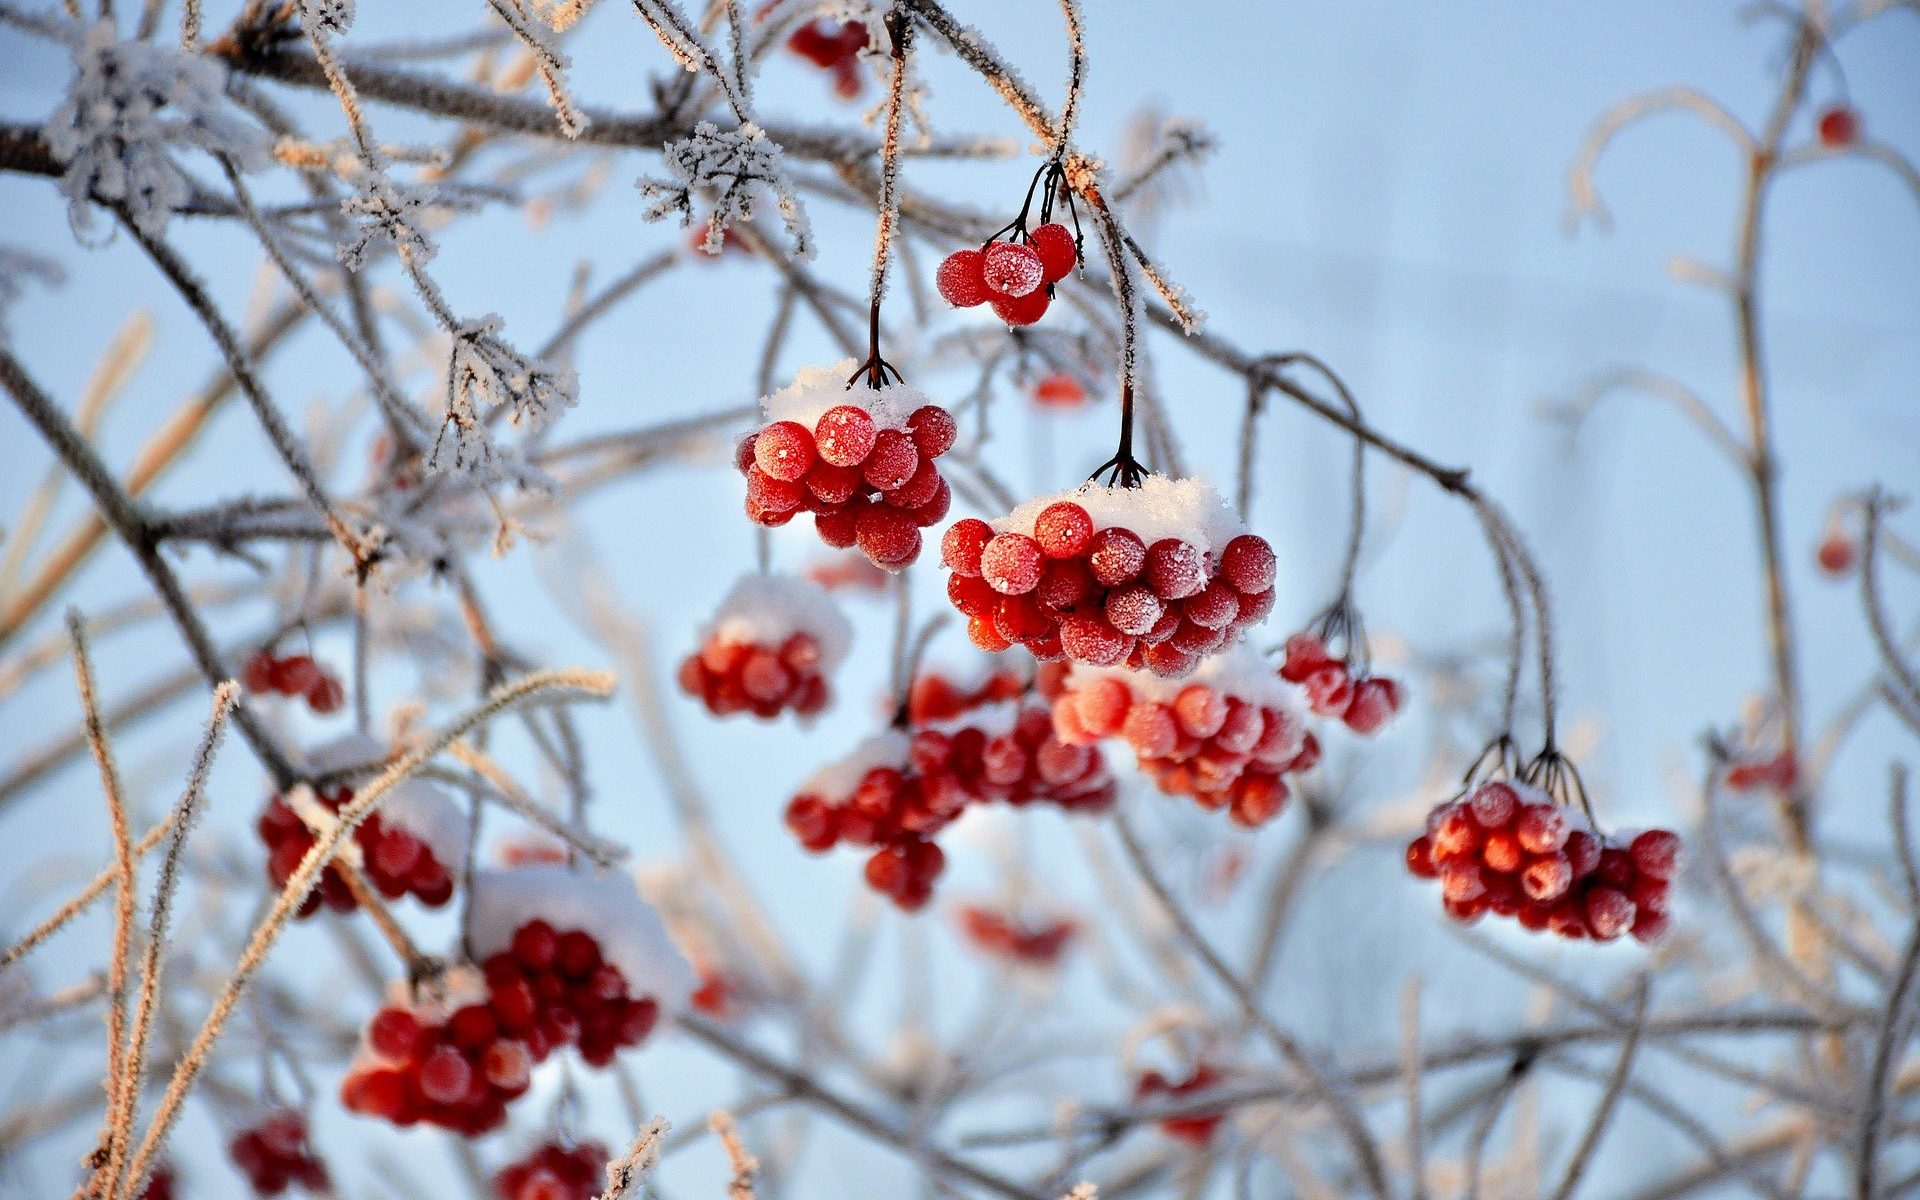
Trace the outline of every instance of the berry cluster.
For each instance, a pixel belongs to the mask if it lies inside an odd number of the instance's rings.
[[[395,786],[382,803],[380,811],[366,817],[351,835],[364,877],[381,896],[392,901],[411,895],[428,908],[444,906],[453,895],[454,879],[463,864],[463,821],[454,802],[434,784],[411,778]],[[284,887],[317,839],[306,817],[283,796],[271,797],[256,822],[256,831],[267,848],[266,875],[276,888]],[[319,886],[310,893],[296,915],[303,918],[313,915],[323,905],[337,913],[355,912],[359,904],[337,864],[329,864],[323,871]],[[354,796],[353,788],[342,786],[318,795],[317,804],[335,814]],[[315,824],[328,818],[322,813],[313,812]]]
[[[1320,759],[1320,744],[1306,729],[1296,689],[1277,679],[1264,660],[1251,650],[1237,648],[1206,661],[1188,682],[1171,681],[1143,671],[1075,665],[1058,686],[1052,711],[1055,734],[1069,744],[1088,745],[1107,737],[1121,737],[1133,750],[1140,766],[1165,794],[1189,796],[1205,809],[1225,809],[1235,823],[1252,828],[1278,815],[1291,795],[1283,775],[1310,770]]]
[[[1469,924],[1489,912],[1516,919],[1522,927],[1574,940],[1610,941],[1627,934],[1647,944],[1659,939],[1669,927],[1669,890],[1682,844],[1670,830],[1648,830],[1617,845],[1595,834],[1540,790],[1521,783],[1494,780],[1476,787],[1468,797],[1437,806],[1428,817],[1427,832],[1411,841],[1405,859],[1412,875],[1441,880],[1444,909],[1456,920]]]
[[[968,636],[982,650],[997,651],[1019,643],[1044,662],[1064,657],[1096,666],[1130,665],[1168,676],[1183,675],[1271,611],[1276,561],[1269,543],[1244,529],[1209,484],[1150,475],[1137,489],[1088,483],[1068,493],[1031,500],[994,524],[963,518],[949,528],[941,544],[951,602],[969,619]]]
[[[778,528],[803,511],[812,512],[821,541],[837,548],[858,547],[874,565],[893,573],[903,569],[919,556],[923,530],[943,520],[951,504],[951,490],[934,461],[953,446],[958,431],[952,416],[915,389],[896,382],[880,387],[848,387],[843,380],[854,371],[850,359],[834,369],[803,369],[793,385],[762,400],[767,425],[739,443],[735,466],[747,477],[746,513],[756,524]]]
[[[293,1109],[282,1109],[268,1115],[258,1124],[242,1131],[229,1144],[229,1156],[246,1176],[254,1192],[263,1196],[278,1195],[296,1183],[309,1192],[323,1194],[331,1191],[330,1175],[309,1146],[307,1124],[303,1114]]]
[[[332,671],[304,653],[277,658],[264,648],[249,657],[243,667],[241,681],[247,691],[256,695],[276,694],[304,699],[312,711],[323,715],[337,712],[344,704],[345,694],[342,682]]]
[[[911,739],[903,732],[891,730],[868,739],[846,757],[814,774],[791,800],[785,814],[786,825],[807,851],[821,854],[840,844],[871,850],[864,873],[869,885],[909,912],[924,906],[931,897],[933,884],[945,866],[945,855],[932,838],[961,812],[970,798],[948,779],[924,780],[913,770],[910,759]]]
[[[959,925],[968,942],[987,955],[1020,966],[1049,968],[1057,966],[1079,932],[1078,924],[1070,918],[1059,918],[1032,924],[1022,922],[1013,915],[980,905],[965,905],[958,910]]]
[[[859,96],[863,86],[857,57],[869,44],[869,32],[861,22],[843,22],[822,18],[801,26],[787,39],[788,48],[803,58],[831,74],[835,94],[843,99],[851,100]]]
[[[937,269],[936,284],[942,296],[955,307],[966,308],[986,304],[1009,326],[1028,326],[1040,320],[1050,306],[1055,282],[1065,278],[1079,261],[1079,244],[1073,232],[1060,223],[1045,223],[1030,231],[1012,231],[1007,241],[992,240],[981,249],[962,249],[948,256]]]
[[[548,1142],[536,1146],[525,1156],[501,1169],[494,1177],[494,1186],[501,1200],[591,1200],[602,1192],[610,1154],[603,1144],[589,1141],[571,1144]]]
[[[1303,686],[1309,706],[1315,714],[1340,720],[1352,731],[1365,737],[1376,733],[1396,715],[1404,701],[1404,688],[1393,679],[1365,674],[1356,679],[1346,663],[1331,657],[1321,636],[1308,630],[1290,636],[1285,647],[1285,658],[1279,673],[1283,680]]]
[[[1158,1096],[1170,1099],[1205,1091],[1221,1083],[1225,1076],[1216,1068],[1204,1062],[1197,1065],[1184,1079],[1172,1080],[1153,1068],[1144,1072],[1136,1083],[1134,1094],[1136,1101]],[[1195,1146],[1205,1146],[1210,1143],[1224,1117],[1224,1113],[1212,1112],[1165,1118],[1160,1123],[1161,1131],[1168,1136]]]
[[[747,711],[768,720],[787,710],[807,719],[824,710],[831,699],[827,679],[845,657],[851,643],[851,626],[819,585],[807,580],[758,574],[741,577],[723,600],[714,620],[701,632],[701,648],[682,662],[677,677],[683,692],[700,699],[717,718]]]
[[[482,968],[461,967],[441,977],[437,996],[389,1005],[374,1016],[365,1032],[363,1050],[341,1086],[346,1108],[405,1126],[423,1122],[471,1135],[497,1128],[505,1121],[507,1104],[526,1092],[533,1067],[570,1044],[589,1066],[606,1067],[620,1048],[640,1044],[652,1030],[663,1008],[683,1003],[693,984],[691,969],[673,946],[657,914],[641,901],[631,879],[617,872],[586,873],[545,865],[481,873],[473,897],[471,941]]]
[[[478,1002],[451,1006],[435,1001],[390,1005],[375,1013],[363,1033],[364,1049],[342,1082],[342,1102],[349,1111],[383,1119],[403,1127],[423,1123],[474,1136],[504,1125],[507,1103],[528,1091],[536,1047],[545,1037],[530,1013],[492,996],[474,996],[471,978],[461,980],[461,989]]]

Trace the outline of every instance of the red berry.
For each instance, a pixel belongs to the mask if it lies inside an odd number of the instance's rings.
[[[1516,829],[1521,844],[1530,854],[1554,854],[1565,845],[1571,831],[1563,814],[1551,804],[1530,804],[1523,807],[1518,818]]]
[[[1130,648],[1130,640],[1102,619],[1076,613],[1067,616],[1061,623],[1060,632],[1063,651],[1075,660],[1098,666],[1114,666],[1125,660]]]
[[[922,459],[929,460],[945,454],[954,444],[957,437],[957,423],[945,409],[936,405],[923,405],[910,414],[907,421],[907,429]]]
[[[1837,105],[1822,112],[1818,118],[1817,129],[1820,142],[1830,147],[1842,147],[1850,145],[1857,140],[1860,130],[1860,119],[1855,111],[1843,105]]]
[[[917,557],[922,541],[921,532],[910,516],[899,510],[884,506],[871,506],[861,511],[856,522],[856,539],[859,547],[875,565],[888,570],[897,570],[905,567]]]
[[[1520,806],[1519,796],[1510,785],[1499,781],[1493,781],[1482,785],[1475,790],[1469,801],[1470,809],[1475,820],[1484,828],[1489,830],[1503,828],[1512,822]]]
[[[369,1047],[384,1057],[403,1061],[412,1057],[418,1045],[422,1031],[420,1023],[412,1013],[406,1009],[389,1007],[378,1011],[368,1024],[367,1037]]]
[[[1629,849],[1634,866],[1642,873],[1660,879],[1670,879],[1676,868],[1681,847],[1681,840],[1671,831],[1655,829],[1646,831],[1635,837]]]
[[[1585,901],[1586,925],[1597,940],[1613,940],[1629,932],[1635,923],[1636,912],[1634,904],[1625,894],[1611,887],[1595,887],[1587,893]]]
[[[1042,318],[1050,305],[1051,297],[1047,289],[1039,288],[1020,297],[994,296],[991,302],[992,310],[1010,327],[1022,327],[1034,324]]]
[[[873,448],[862,465],[863,476],[870,485],[882,491],[890,491],[900,487],[911,479],[920,466],[920,455],[911,436],[905,430],[883,429],[877,433]]]
[[[1057,559],[1077,558],[1086,552],[1094,536],[1092,519],[1085,508],[1071,501],[1061,501],[1050,505],[1041,511],[1035,520],[1033,536],[1047,557]]]
[[[558,947],[557,934],[546,922],[536,919],[521,926],[514,934],[511,941],[512,953],[524,969],[530,972],[541,972],[551,967]]]
[[[1382,678],[1367,678],[1356,682],[1352,700],[1342,718],[1352,731],[1363,736],[1370,736],[1385,726],[1397,712],[1401,704],[1401,689],[1394,680]]]
[[[951,254],[943,261],[936,274],[936,285],[943,298],[956,307],[972,307],[986,302],[992,296],[984,277],[985,255],[979,250],[965,249]]]
[[[264,648],[249,656],[244,665],[241,678],[244,687],[249,693],[264,694],[275,690],[275,673],[276,661]]]
[[[345,697],[344,688],[340,680],[331,674],[323,671],[321,676],[305,693],[306,702],[315,713],[325,715],[338,711],[343,705]]]
[[[1323,667],[1336,662],[1329,655],[1321,638],[1313,633],[1304,631],[1290,636],[1285,645],[1285,658],[1279,673],[1288,682],[1301,683],[1310,675]]]
[[[1596,870],[1601,860],[1602,848],[1598,839],[1584,830],[1575,830],[1569,834],[1562,851],[1569,860],[1575,881],[1584,879]]]
[[[308,655],[295,655],[275,661],[272,672],[272,689],[286,696],[304,696],[324,675],[318,663]]]
[[[1354,692],[1352,681],[1345,667],[1336,662],[1321,667],[1306,677],[1303,683],[1311,709],[1318,715],[1333,717],[1342,717],[1352,703]]]
[[[1089,567],[1095,579],[1104,586],[1113,587],[1128,583],[1139,575],[1146,563],[1146,547],[1140,538],[1125,528],[1109,527],[1094,534],[1089,544],[1088,555]]]
[[[1178,539],[1166,538],[1155,542],[1146,550],[1145,571],[1148,582],[1158,594],[1167,599],[1183,599],[1197,594],[1207,585],[1206,567],[1203,557],[1193,545]]]
[[[754,442],[755,461],[760,470],[773,479],[791,482],[801,480],[815,461],[816,448],[812,434],[803,425],[793,421],[779,421],[762,430]]]
[[[1819,568],[1829,576],[1841,577],[1850,573],[1857,559],[1858,547],[1851,535],[1842,528],[1830,527],[1817,547],[1816,557]]]
[[[851,405],[841,405],[828,409],[815,424],[815,448],[820,459],[836,467],[850,468],[859,466],[873,449],[877,430],[871,415],[861,408]]]
[[[1070,273],[1078,260],[1078,247],[1071,231],[1060,223],[1048,223],[1035,228],[1028,236],[1028,243],[1041,261],[1044,282],[1056,282]]]
[[[1187,599],[1181,608],[1185,619],[1208,629],[1223,630],[1233,624],[1239,613],[1240,605],[1237,592],[1225,583],[1216,581],[1207,584],[1203,590]]]
[[[1550,902],[1567,893],[1573,881],[1573,872],[1567,859],[1563,854],[1549,853],[1535,858],[1529,862],[1521,873],[1521,886],[1529,898],[1538,902]]]
[[[1004,532],[995,535],[985,548],[981,557],[981,576],[998,592],[1009,595],[1019,595],[1032,591],[1038,584],[1043,566],[1043,555],[1040,545],[1032,538],[1016,532]]]
[[[1417,877],[1430,879],[1438,877],[1438,868],[1432,857],[1432,843],[1429,837],[1422,835],[1408,844],[1405,859],[1408,871]]]
[[[465,1097],[472,1082],[472,1067],[461,1053],[451,1045],[442,1045],[429,1054],[419,1067],[418,1084],[422,1095],[435,1103],[449,1105],[457,1103]]]
[[[1264,538],[1250,534],[1242,534],[1230,540],[1221,552],[1219,575],[1237,591],[1247,594],[1266,592],[1272,587],[1275,578],[1277,561],[1271,546]]]
[[[983,278],[989,291],[1003,298],[1021,298],[1033,293],[1046,281],[1044,267],[1037,252],[1025,245],[1012,242],[995,242],[984,249],[982,265]]]
[[[857,521],[859,512],[865,509],[850,509],[837,512],[815,514],[815,530],[825,545],[840,549],[846,549],[855,546],[857,538]]]

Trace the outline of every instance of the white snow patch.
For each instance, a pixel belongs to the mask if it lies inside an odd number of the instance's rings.
[[[315,775],[327,775],[350,768],[381,763],[389,754],[389,747],[367,734],[355,732],[346,734],[313,748],[306,755],[306,770]]]
[[[1090,482],[1073,489],[1030,499],[1002,518],[989,523],[997,532],[1014,531],[1031,535],[1038,514],[1056,502],[1071,501],[1086,509],[1096,531],[1117,526],[1129,529],[1149,545],[1166,537],[1186,541],[1208,556],[1216,556],[1229,541],[1248,530],[1210,482],[1196,478],[1176,479],[1149,474],[1137,489]]]
[[[903,383],[893,383],[874,390],[862,380],[849,388],[848,381],[860,366],[850,357],[829,366],[800,368],[792,384],[761,399],[761,406],[766,422],[793,421],[813,432],[820,416],[832,408],[847,405],[867,411],[878,428],[906,429],[907,419],[919,408],[935,403],[925,392]]]
[[[741,576],[724,596],[713,619],[701,630],[701,644],[713,638],[776,649],[795,633],[808,633],[818,642],[821,657],[820,671],[824,676],[838,667],[851,649],[853,627],[824,587],[804,578],[754,572]]]
[[[450,875],[459,876],[464,870],[467,845],[468,821],[458,805],[444,789],[425,779],[408,778],[395,785],[381,801],[376,811],[382,825],[402,829],[423,843]]]
[[[667,1016],[684,1008],[697,984],[691,965],[672,939],[658,913],[642,899],[631,875],[619,870],[574,870],[562,865],[537,865],[477,873],[473,884],[471,937],[474,953],[482,959],[509,947],[515,930],[537,917],[558,931],[581,930],[596,938],[604,958],[623,973],[633,997],[652,996]]]
[[[802,784],[795,794],[816,796],[824,800],[837,802],[850,796],[870,770],[879,767],[890,767],[903,770],[907,767],[910,739],[907,734],[898,730],[890,729],[866,739],[847,755],[819,769]]]

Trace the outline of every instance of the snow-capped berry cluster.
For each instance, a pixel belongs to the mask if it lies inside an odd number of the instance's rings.
[[[1184,1079],[1172,1079],[1153,1069],[1146,1070],[1137,1081],[1134,1091],[1136,1101],[1156,1098],[1171,1099],[1206,1091],[1224,1081],[1223,1073],[1211,1065],[1203,1062],[1196,1065]],[[1168,1136],[1195,1146],[1205,1146],[1211,1142],[1225,1114],[1217,1112],[1208,1112],[1165,1118],[1160,1123],[1160,1130]]]
[[[1330,655],[1320,635],[1305,630],[1288,638],[1280,676],[1288,682],[1299,684],[1305,691],[1308,704],[1315,714],[1340,720],[1353,732],[1367,737],[1377,732],[1388,723],[1404,703],[1404,689],[1395,679],[1365,674],[1356,679],[1346,663]]]
[[[1050,968],[1058,965],[1079,933],[1078,923],[1067,917],[1028,922],[1002,911],[981,905],[966,905],[957,910],[960,929],[969,943],[985,954],[1018,966]]]
[[[835,94],[847,101],[856,98],[863,89],[858,56],[869,44],[869,32],[863,23],[855,21],[843,22],[822,17],[798,27],[788,39],[788,48],[831,75]]]
[[[958,431],[952,416],[916,389],[902,383],[846,386],[856,367],[850,359],[833,367],[801,369],[792,385],[761,400],[766,426],[740,443],[735,464],[747,478],[746,513],[761,526],[781,527],[802,511],[812,513],[821,540],[837,548],[857,547],[879,568],[897,572],[918,558],[924,529],[945,518],[952,494],[934,461],[953,446]]]
[[[342,708],[345,697],[343,684],[335,673],[308,655],[300,654],[278,657],[263,648],[249,657],[243,667],[242,682],[247,691],[256,695],[276,694],[302,698],[315,713],[330,714]]]
[[[395,785],[372,813],[353,831],[351,847],[342,855],[350,861],[356,857],[363,876],[384,899],[395,900],[410,895],[429,908],[444,906],[453,895],[454,879],[464,866],[465,822],[455,802],[435,784],[411,777]],[[354,797],[354,790],[344,784],[311,798],[309,793],[270,797],[256,823],[256,832],[268,849],[266,874],[276,888],[284,887],[316,840],[315,832]],[[314,752],[310,767],[321,774],[335,766],[378,761],[385,752],[377,741],[352,734]],[[325,867],[319,884],[298,910],[297,917],[309,917],[323,905],[338,913],[353,912],[359,905],[337,863]]]
[[[822,853],[840,844],[871,850],[865,869],[867,884],[908,911],[923,907],[931,897],[933,884],[945,866],[945,855],[932,838],[962,812],[970,797],[947,779],[922,780],[911,766],[909,735],[891,729],[868,739],[845,757],[825,767],[805,782],[789,803],[785,817],[786,826],[809,852]]]
[[[657,914],[641,900],[630,878],[614,872],[583,873],[545,865],[484,873],[476,880],[471,940],[482,970],[461,969],[442,979],[441,996],[385,1007],[368,1023],[362,1051],[341,1087],[346,1108],[405,1126],[422,1122],[473,1135],[504,1124],[507,1104],[527,1091],[532,1067],[571,1044],[589,1066],[606,1067],[619,1049],[640,1044],[664,1012],[683,1006],[694,985],[691,969],[671,941]]]
[[[961,309],[987,303],[1008,326],[1027,326],[1039,321],[1050,305],[1054,284],[1069,275],[1079,260],[1079,244],[1073,232],[1058,222],[1048,222],[1029,231],[1010,230],[1008,240],[993,240],[980,249],[957,250],[943,261],[936,274],[937,289],[949,303]]]
[[[1628,934],[1650,944],[1669,928],[1669,891],[1682,845],[1678,836],[1668,830],[1649,830],[1615,843],[1601,837],[1544,792],[1518,782],[1492,781],[1479,786],[1466,798],[1438,805],[1428,817],[1427,832],[1410,842],[1406,854],[1407,869],[1417,877],[1440,879],[1445,910],[1456,920],[1471,923],[1489,912],[1513,918],[1530,931],[1547,930],[1566,939],[1609,941]]]
[[[723,599],[712,621],[702,630],[700,648],[682,662],[677,677],[683,692],[700,699],[713,715],[722,717],[746,711],[767,720],[787,710],[807,719],[823,711],[830,701],[829,678],[844,660],[851,645],[852,627],[821,586],[805,579],[751,573],[738,580]]]
[[[268,1114],[256,1124],[240,1132],[229,1143],[229,1156],[247,1178],[254,1193],[263,1196],[279,1195],[295,1184],[314,1194],[325,1194],[331,1191],[330,1174],[309,1145],[306,1118],[296,1109],[283,1109]]]
[[[1238,647],[1207,660],[1187,681],[1169,680],[1144,671],[1075,665],[1058,684],[1052,711],[1055,734],[1068,744],[1089,745],[1105,737],[1120,737],[1133,749],[1142,770],[1167,794],[1189,796],[1205,809],[1225,809],[1234,822],[1252,828],[1278,815],[1291,795],[1283,776],[1309,770],[1320,760],[1320,744],[1306,729],[1297,688],[1278,679],[1263,658],[1249,649]]]
[[[494,1187],[501,1200],[591,1200],[602,1193],[610,1154],[602,1143],[587,1141],[569,1145],[550,1141],[536,1146],[525,1156],[501,1169],[494,1177]]]
[[[1131,665],[1172,677],[1185,674],[1271,611],[1276,559],[1266,540],[1247,532],[1209,483],[1149,475],[1137,489],[1089,483],[1065,493],[1032,499],[992,524],[971,518],[954,523],[943,538],[942,559],[950,570],[948,597],[969,620],[968,635],[979,648],[995,652],[1018,642],[1044,662],[1062,657],[1097,666]]]

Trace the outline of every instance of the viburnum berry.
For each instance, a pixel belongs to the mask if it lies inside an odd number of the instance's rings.
[[[996,315],[1010,327],[1023,327],[1037,323],[1045,314],[1051,303],[1051,293],[1043,287],[1019,296],[993,295],[989,302]]]
[[[494,1186],[500,1200],[589,1200],[601,1194],[610,1155],[605,1145],[592,1141],[569,1143],[549,1141],[532,1147],[526,1154],[502,1168],[494,1177]]]
[[[1066,277],[1078,262],[1079,252],[1077,241],[1071,231],[1059,223],[1047,223],[1034,228],[1028,235],[1028,243],[1042,264],[1042,277],[1045,283],[1056,282]]]
[[[229,1143],[229,1156],[246,1177],[254,1193],[261,1196],[279,1195],[295,1184],[313,1194],[324,1195],[332,1190],[328,1171],[309,1146],[307,1123],[304,1114],[294,1109],[280,1109],[267,1114],[234,1136]]]
[[[1441,804],[1430,813],[1425,832],[1407,845],[1406,866],[1412,876],[1441,881],[1444,909],[1456,920],[1471,923],[1490,913],[1515,919],[1522,927],[1571,939],[1613,940],[1628,934],[1645,943],[1659,940],[1669,927],[1669,891],[1681,850],[1680,838],[1668,830],[1649,830],[1614,843],[1601,838],[1543,792],[1525,784],[1497,779],[1480,785],[1464,798]]]
[[[1050,969],[1058,966],[1079,932],[1079,924],[1070,918],[1061,917],[1033,922],[1024,922],[1009,914],[984,905],[962,905],[957,914],[959,926],[966,940],[982,953],[1017,967]]]
[[[1017,298],[1026,296],[1045,284],[1045,269],[1039,254],[1030,246],[1013,242],[995,242],[984,248],[982,266],[983,278],[989,291],[1000,297]]]
[[[981,575],[993,589],[1005,595],[1019,595],[1033,590],[1039,582],[1044,560],[1041,547],[1032,537],[1018,533],[998,533],[986,546],[981,557]]]
[[[761,400],[766,426],[741,443],[735,463],[747,480],[745,511],[756,524],[778,528],[803,511],[813,514],[816,531],[825,544],[842,549],[858,546],[874,565],[888,571],[900,571],[917,557],[923,539],[919,531],[944,519],[951,504],[951,490],[934,461],[953,446],[958,430],[950,415],[914,389],[897,382],[878,388],[847,385],[855,365],[849,360],[831,369],[802,369],[793,384]]]
[[[1377,676],[1354,677],[1347,663],[1330,655],[1320,634],[1309,630],[1293,634],[1285,644],[1285,657],[1280,670],[1281,678],[1304,685],[1315,714],[1340,719],[1352,732],[1368,737],[1383,728],[1404,704],[1405,691],[1397,681]]]
[[[787,39],[789,49],[830,74],[835,95],[851,101],[861,93],[862,83],[859,67],[859,53],[869,45],[869,34],[865,23],[857,21],[842,22],[822,17],[801,26]]]
[[[994,294],[985,281],[985,255],[981,250],[963,249],[948,256],[941,264],[936,273],[936,287],[950,305],[961,308],[972,307],[988,302]]]
[[[1830,521],[1816,549],[1816,561],[1821,571],[1830,577],[1843,578],[1851,573],[1857,561],[1859,549],[1858,542],[1847,528],[1837,521]]]
[[[1837,148],[1851,145],[1858,140],[1861,124],[1858,112],[1843,104],[1832,106],[1821,112],[1817,119],[1817,131],[1820,142],[1829,147]]]
[[[1085,389],[1073,376],[1054,371],[1042,377],[1032,385],[1031,394],[1033,401],[1042,408],[1069,409],[1079,407],[1088,399]]]
[[[822,587],[810,581],[768,574],[748,574],[737,581],[723,599],[712,621],[701,631],[699,647],[681,663],[677,679],[683,691],[701,700],[711,714],[724,717],[746,711],[767,720],[789,710],[804,720],[822,712],[831,701],[829,680],[851,647],[852,627]]]
[[[1135,1100],[1148,1100],[1156,1097],[1175,1098],[1206,1091],[1224,1081],[1224,1075],[1210,1064],[1198,1063],[1183,1079],[1171,1079],[1156,1070],[1146,1070],[1135,1084],[1134,1095]],[[1195,1146],[1205,1146],[1211,1143],[1224,1116],[1219,1111],[1164,1118],[1160,1123],[1161,1130],[1168,1136]]]

